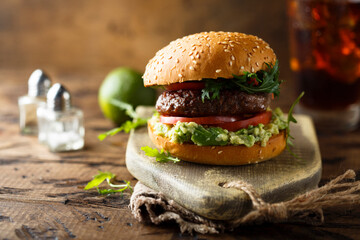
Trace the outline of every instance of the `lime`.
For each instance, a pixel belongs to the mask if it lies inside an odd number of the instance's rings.
[[[139,105],[154,105],[156,98],[156,91],[151,88],[144,88],[143,83],[142,77],[140,73],[132,69],[124,67],[120,67],[115,69],[108,74],[102,83],[99,90],[98,98],[100,107],[105,117],[111,120],[117,125],[119,125],[126,121],[130,119],[126,114],[124,110],[120,109],[112,104],[110,100],[115,99],[131,104],[134,108]]]

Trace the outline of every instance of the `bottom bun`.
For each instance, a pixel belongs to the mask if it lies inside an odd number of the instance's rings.
[[[188,143],[181,144],[170,142],[169,139],[155,134],[150,124],[148,124],[149,137],[156,146],[158,148],[169,152],[172,156],[177,157],[182,160],[196,163],[216,165],[241,165],[261,162],[278,156],[286,147],[286,134],[284,130],[280,131],[280,133],[271,137],[265,147],[261,147],[259,143],[257,143],[251,147],[247,147],[243,145],[237,146],[232,145],[230,146],[200,146],[193,144],[186,144]]]

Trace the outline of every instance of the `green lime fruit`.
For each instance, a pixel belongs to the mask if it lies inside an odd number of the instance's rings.
[[[111,100],[115,99],[131,104],[134,108],[139,105],[154,105],[156,98],[156,93],[155,89],[149,88],[145,88],[143,84],[142,75],[138,72],[132,69],[124,67],[120,67],[115,69],[108,74],[100,86],[98,98],[100,107],[105,117],[113,121],[116,125],[120,125],[125,121],[130,119],[130,117],[126,115],[125,111],[111,104]]]

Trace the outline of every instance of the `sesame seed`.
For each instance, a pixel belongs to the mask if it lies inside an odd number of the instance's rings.
[[[270,49],[270,47],[269,46],[265,46],[266,49]]]
[[[254,72],[254,68],[252,66],[251,71]]]
[[[168,59],[172,59],[172,56],[169,56]]]
[[[171,70],[175,69],[176,66],[174,65],[171,69]]]
[[[218,69],[214,72],[219,73],[221,72],[221,69]]]
[[[194,56],[190,56],[191,59],[194,59]]]
[[[226,49],[224,49],[224,52],[230,52],[230,50]]]
[[[179,63],[179,59],[178,60],[177,58],[176,63]]]
[[[235,61],[235,58],[232,54],[231,59],[233,61]]]
[[[239,69],[243,70],[244,68],[244,66],[240,66],[242,67]]]
[[[255,47],[259,49],[261,47],[257,46]]]
[[[197,63],[194,59],[192,62],[196,65]]]
[[[183,52],[187,51],[186,50],[185,47],[182,51]]]
[[[196,50],[196,49],[195,45],[192,49],[192,50]]]
[[[182,74],[178,74],[178,75],[181,79],[183,76]]]
[[[199,59],[200,57],[199,53],[198,55],[197,53],[196,58]]]
[[[189,67],[190,70],[194,70],[194,67],[192,66]]]
[[[252,50],[255,54],[256,50],[254,47]]]
[[[224,151],[219,151],[218,154],[220,154]]]
[[[233,62],[231,61],[230,60],[229,65],[232,66]]]
[[[249,63],[251,59],[249,58],[251,57],[248,57],[248,61]]]

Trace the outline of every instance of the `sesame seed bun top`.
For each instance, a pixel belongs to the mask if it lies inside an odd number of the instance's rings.
[[[188,81],[201,80],[207,78],[213,79],[220,78],[228,79],[233,78],[232,74],[243,75],[244,71],[252,72],[256,72],[262,69],[266,69],[265,63],[270,63],[275,64],[276,56],[274,52],[265,41],[255,36],[234,32],[204,32],[196,34],[190,35],[171,42],[171,43],[157,52],[155,56],[148,63],[143,77],[145,86],[162,85],[167,85],[180,82]]]

